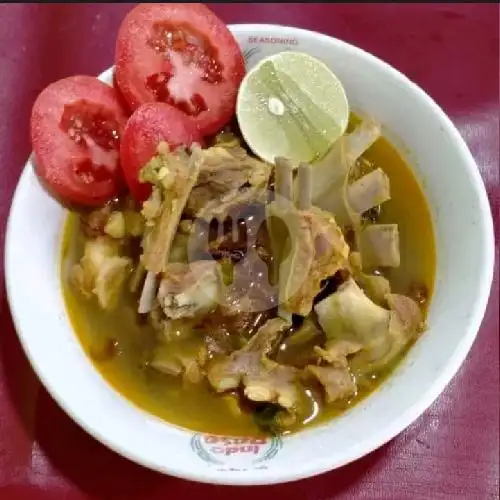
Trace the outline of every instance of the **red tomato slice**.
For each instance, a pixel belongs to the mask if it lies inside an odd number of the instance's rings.
[[[119,152],[120,138],[127,118],[114,89],[93,77],[87,76],[73,76],[53,83],[43,90],[34,103],[31,116],[31,136],[35,159],[35,171],[43,183],[55,197],[66,203],[87,206],[99,206],[118,195],[120,185]]]
[[[234,113],[238,89],[245,72],[244,61],[237,42],[223,22],[203,4],[175,3],[160,3],[156,4],[140,4],[129,13],[120,27],[116,48],[116,81],[132,110],[147,102],[160,101],[179,109],[195,124],[204,136],[216,133],[228,122]]]
[[[116,72],[114,69],[112,79],[112,85],[115,90],[118,99],[122,107],[127,113],[129,117],[132,113],[130,109],[129,105],[127,101],[122,94],[116,80]]]
[[[189,146],[194,142],[202,143],[201,135],[193,122],[187,119],[185,114],[173,107],[163,103],[147,103],[137,109],[128,121],[123,134],[121,144],[121,163],[125,179],[130,190],[136,200],[141,202],[148,198],[151,192],[151,185],[138,182],[138,174],[140,170],[156,153],[157,147],[161,141],[167,142],[172,150],[182,145]]]

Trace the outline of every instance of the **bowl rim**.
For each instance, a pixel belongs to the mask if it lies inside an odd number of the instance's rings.
[[[156,463],[149,462],[124,450],[119,442],[112,442],[96,428],[89,425],[67,406],[64,399],[45,377],[34,360],[29,344],[23,334],[20,325],[20,317],[24,313],[21,305],[16,301],[13,287],[16,271],[11,262],[14,249],[12,242],[12,214],[20,203],[18,196],[23,179],[29,175],[31,155],[24,167],[13,196],[6,228],[4,265],[7,297],[14,326],[23,349],[34,371],[50,395],[64,411],[83,429],[100,442],[120,455],[150,469],[179,478],[205,483],[235,485],[254,485],[284,483],[318,475],[333,469],[341,467],[364,456],[387,443],[414,422],[439,396],[463,363],[476,337],[486,310],[492,283],[494,267],[494,230],[491,210],[486,190],[477,165],[464,140],[451,120],[436,102],[421,88],[396,69],[381,59],[354,45],[325,34],[296,27],[277,24],[230,24],[229,29],[236,35],[248,32],[261,33],[272,31],[289,35],[293,34],[322,42],[339,44],[346,51],[380,66],[420,96],[432,110],[434,117],[440,121],[450,135],[464,160],[464,164],[473,182],[471,188],[475,190],[479,201],[478,211],[486,229],[483,235],[485,244],[482,250],[483,262],[478,270],[480,277],[479,294],[473,308],[469,327],[460,346],[449,359],[446,365],[436,378],[434,383],[402,414],[393,420],[392,424],[367,441],[359,451],[341,461],[332,464],[332,459],[319,457],[314,463],[305,464],[299,473],[285,470],[275,471],[272,478],[260,482],[258,470],[246,476],[216,475],[208,468],[205,473],[192,473],[189,465],[173,466],[169,463],[168,470]],[[99,75],[100,79],[112,70],[112,66]]]

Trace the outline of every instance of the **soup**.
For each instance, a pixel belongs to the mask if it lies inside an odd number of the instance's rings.
[[[293,432],[329,420],[354,405],[380,386],[425,328],[426,309],[433,289],[435,266],[434,238],[429,210],[422,192],[408,165],[381,134],[378,124],[351,116],[349,130],[326,157],[313,165],[295,166],[281,158],[269,166],[250,155],[236,132],[227,131],[217,136],[210,148],[189,152],[159,147],[157,154],[142,172],[144,180],[153,180],[153,193],[141,207],[126,198],[113,201],[104,208],[90,213],[69,213],[62,246],[62,286],[68,316],[86,354],[108,383],[136,406],[172,424],[199,432],[243,436]],[[164,169],[183,178],[174,196],[185,203],[175,212],[176,202],[167,206],[169,186],[159,174]],[[191,180],[188,166],[198,169]],[[352,157],[360,141],[364,146]]]

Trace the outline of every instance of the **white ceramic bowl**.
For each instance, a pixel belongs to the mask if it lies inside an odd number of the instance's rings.
[[[430,327],[387,382],[371,396],[340,417],[327,424],[284,439],[252,440],[221,438],[197,434],[169,425],[135,407],[108,385],[87,358],[71,328],[64,306],[59,279],[59,258],[61,234],[66,212],[41,189],[28,162],[17,186],[8,223],[6,247],[6,284],[15,325],[28,358],[46,388],[65,411],[90,434],[115,451],[140,464],[165,473],[196,481],[242,485],[278,483],[312,476],[344,465],[383,445],[413,422],[433,402],[460,367],[474,340],[484,313],[491,285],[494,254],[492,218],[484,186],[473,158],[452,122],[428,95],[394,68],[360,49],[325,35],[293,28],[269,25],[236,25],[231,27],[251,66],[263,57],[281,50],[300,50],[320,58],[330,66],[343,82],[353,109],[372,114],[383,124],[384,132],[409,161],[424,190],[431,209],[437,243],[437,281],[428,319]],[[101,75],[103,81],[112,82],[109,70]]]

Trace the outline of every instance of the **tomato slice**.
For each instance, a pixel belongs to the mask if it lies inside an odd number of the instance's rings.
[[[147,102],[160,101],[180,110],[195,124],[204,136],[216,133],[229,121],[234,113],[238,89],[245,72],[244,61],[238,44],[226,26],[215,14],[202,4],[176,3],[160,3],[156,4],[140,4],[129,13],[120,27],[116,48],[116,81],[130,107],[134,109]]]
[[[189,146],[194,142],[202,143],[202,137],[195,125],[179,110],[164,103],[147,103],[137,109],[128,121],[123,134],[121,144],[121,163],[125,179],[130,190],[135,199],[141,202],[148,198],[151,191],[151,185],[138,182],[138,174],[140,170],[156,153],[158,145],[162,141],[167,142],[172,150],[182,145]]]
[[[127,113],[129,117],[132,113],[132,112],[127,101],[122,94],[116,80],[116,70],[114,70],[112,76],[112,85],[115,90],[118,99],[122,107]]]
[[[97,79],[89,76],[73,76],[53,83],[43,90],[34,103],[31,116],[31,136],[35,159],[35,170],[41,181],[56,198],[65,203],[87,206],[99,206],[113,198],[119,193],[120,186],[119,151],[120,137],[124,128],[127,117],[119,101],[115,90]]]

